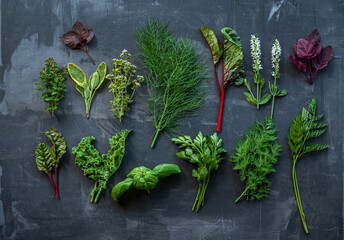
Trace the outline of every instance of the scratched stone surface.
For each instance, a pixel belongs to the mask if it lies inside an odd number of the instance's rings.
[[[0,239],[5,240],[33,239],[100,240],[121,239],[179,239],[343,239],[343,156],[342,152],[343,136],[343,92],[344,2],[337,0],[330,1],[272,0],[183,1],[179,0],[170,1],[78,0],[73,1],[57,0],[0,0],[1,9],[0,48],[0,122],[1,129],[0,152]],[[110,106],[111,95],[108,91],[108,82],[97,94],[92,103],[90,119],[86,119],[83,100],[68,76],[66,98],[62,100],[54,118],[44,111],[45,105],[34,85],[47,58],[53,57],[61,67],[73,62],[82,68],[88,77],[96,68],[84,52],[68,50],[58,38],[70,28],[77,19],[95,32],[95,39],[89,44],[89,50],[97,64],[103,61],[110,65],[113,58],[118,57],[123,48],[133,53],[132,62],[138,66],[142,66],[138,58],[134,30],[145,22],[146,17],[156,17],[162,20],[168,20],[177,36],[190,36],[200,54],[206,61],[209,68],[209,76],[206,101],[198,116],[186,119],[184,127],[177,130],[193,137],[200,131],[209,135],[215,132],[219,102],[217,90],[213,74],[209,49],[199,30],[200,26],[209,26],[219,37],[221,28],[228,27],[236,29],[242,40],[247,80],[252,81],[250,46],[250,35],[254,34],[262,40],[262,76],[267,80],[272,80],[270,76],[271,68],[270,51],[273,41],[278,37],[282,47],[280,88],[289,90],[290,94],[276,101],[275,117],[278,130],[278,141],[282,146],[283,150],[276,166],[276,173],[270,175],[272,186],[268,197],[260,201],[233,203],[243,190],[244,186],[228,160],[223,161],[217,171],[212,174],[206,194],[204,207],[197,213],[190,211],[198,188],[197,181],[190,175],[194,166],[177,158],[175,154],[178,150],[165,133],[160,136],[154,149],[149,148],[155,128],[146,103],[148,92],[146,86],[138,89],[131,108],[121,124],[111,115]],[[310,233],[306,236],[303,230],[295,199],[291,174],[292,162],[287,140],[287,135],[291,121],[313,96],[317,97],[318,113],[324,113],[324,121],[328,123],[328,131],[316,141],[329,144],[329,150],[305,155],[296,167],[302,202]],[[107,189],[103,191],[97,204],[90,203],[90,195],[94,182],[86,177],[75,164],[71,149],[78,144],[82,137],[96,136],[95,146],[102,153],[108,152],[108,138],[123,129],[133,129],[127,140],[126,153],[120,168],[108,183]],[[226,93],[222,132],[219,134],[227,151],[233,154],[236,141],[256,119],[264,119],[270,112],[271,104],[266,104],[259,112],[245,100],[243,95],[244,87],[230,87]],[[324,45],[333,45],[334,53],[333,58],[327,67],[319,73],[313,85],[309,85],[287,57],[299,37],[305,37],[315,26],[319,29]],[[123,196],[119,203],[115,203],[109,193],[115,184],[123,179],[132,168],[143,165],[151,167],[161,163],[177,163],[182,170],[182,174],[163,180],[151,194],[135,190]],[[49,143],[43,132],[52,127],[58,129],[66,139],[68,147],[59,167],[59,181],[60,199],[56,199],[48,177],[36,169],[34,151],[40,142]]]

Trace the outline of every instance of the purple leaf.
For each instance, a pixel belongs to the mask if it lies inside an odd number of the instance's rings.
[[[66,45],[65,46],[71,49],[74,49],[80,47],[81,41],[80,43],[80,38],[78,33],[74,31],[70,31],[61,36],[61,38],[62,42]]]
[[[318,70],[325,68],[327,66],[333,55],[333,53],[332,46],[328,46],[324,48],[323,48],[320,54],[316,56],[316,57],[312,59],[311,64],[312,62],[312,67]]]
[[[80,22],[77,20],[76,21],[72,27],[72,30],[78,33],[82,39],[82,40],[86,40],[88,36],[89,35],[88,30],[85,25],[84,25]]]
[[[314,41],[314,45],[317,51],[317,54],[321,54],[320,53],[322,49],[322,44],[319,32],[317,28],[315,28],[305,39],[309,41]]]
[[[299,60],[295,54],[288,54],[288,56],[292,61],[294,64],[300,71],[305,72],[306,72],[306,64],[301,60]]]
[[[93,31],[89,31],[89,35],[86,40],[86,43],[88,43],[93,39],[94,35]]]
[[[296,50],[296,56],[300,59],[310,59],[316,56],[317,55],[317,51],[314,45],[314,41],[309,41],[305,39],[301,38],[299,38],[297,43]]]

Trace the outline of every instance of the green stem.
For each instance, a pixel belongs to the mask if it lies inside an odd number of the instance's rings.
[[[296,164],[296,160],[294,160],[293,165],[292,174],[293,178],[294,188],[296,199],[298,206],[299,211],[303,226],[306,233],[308,233],[308,229],[306,224],[305,215],[303,211],[302,204],[301,205],[301,200],[298,187],[296,172],[295,166]]]
[[[273,95],[272,104],[271,113],[270,118],[273,119],[274,105],[275,99],[275,95]]]
[[[260,100],[259,93],[259,83],[257,83],[257,110],[259,110],[259,104]]]
[[[154,148],[155,143],[158,135],[160,131],[160,129],[157,129],[152,143],[151,146],[151,148]]]
[[[249,189],[249,186],[246,187],[246,188],[240,196],[236,199],[235,203],[237,203],[245,194]]]
[[[199,182],[199,186],[197,195],[192,209],[193,212],[195,208],[198,201],[199,197],[202,187],[203,186],[201,182]]]

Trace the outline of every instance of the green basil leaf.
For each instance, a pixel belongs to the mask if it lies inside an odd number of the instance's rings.
[[[180,168],[175,164],[159,164],[161,165],[157,165],[153,170],[153,172],[155,172],[157,174],[158,178],[163,178],[168,177],[174,174],[180,174],[181,172]]]
[[[275,95],[279,97],[287,95],[289,92],[290,91],[284,90],[280,90],[277,94],[278,95]]]
[[[133,187],[133,179],[129,178],[126,179],[116,184],[113,188],[111,192],[111,197],[112,195],[113,200],[117,202],[119,198],[120,197],[127,191],[131,188]]]

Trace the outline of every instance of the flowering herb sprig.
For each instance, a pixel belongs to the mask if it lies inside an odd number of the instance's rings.
[[[272,85],[269,81],[269,87],[272,98],[272,102],[271,115],[270,114],[271,119],[273,118],[273,114],[274,108],[275,97],[278,97],[287,95],[289,92],[286,90],[282,90],[278,91],[279,87],[276,83],[277,77],[278,79],[280,75],[279,72],[279,65],[281,53],[281,47],[279,41],[276,39],[273,45],[271,52],[272,58],[271,57],[273,71],[272,72],[271,74],[274,78],[274,82]]]
[[[255,98],[252,92],[251,87],[248,81],[246,79],[245,81],[245,85],[247,88],[248,92],[245,92],[244,94],[248,102],[249,102],[253,105],[256,105],[258,110],[260,105],[262,105],[266,103],[271,99],[271,95],[268,93],[263,96],[262,95],[262,89],[264,85],[265,82],[260,73],[260,70],[264,68],[262,67],[261,62],[261,53],[260,40],[255,35],[251,35],[251,53],[253,62],[252,69],[253,67],[254,77],[254,81],[257,85],[257,95]]]
[[[111,82],[109,87],[110,91],[113,95],[113,100],[109,102],[113,105],[111,110],[114,116],[118,117],[118,118],[121,123],[121,119],[124,114],[124,112],[129,110],[129,104],[133,102],[132,99],[136,89],[141,86],[141,84],[144,80],[143,76],[139,75],[136,76],[136,79],[133,79],[136,74],[136,66],[127,61],[131,58],[131,54],[126,50],[124,49],[120,56],[123,59],[113,59],[113,70],[105,77]],[[130,87],[131,93],[128,88]]]

